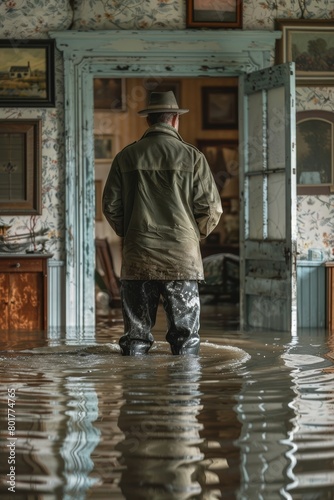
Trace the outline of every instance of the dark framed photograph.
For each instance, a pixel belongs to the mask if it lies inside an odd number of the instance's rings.
[[[116,153],[116,136],[108,134],[95,134],[94,139],[94,147],[95,161],[100,162],[108,162],[112,160]]]
[[[334,182],[334,153],[333,149],[334,139],[334,113],[327,111],[323,111],[314,110],[310,111],[296,112],[296,130],[297,174],[297,190],[298,194],[323,194],[331,192]]]
[[[186,6],[186,23],[187,27],[194,28],[242,28],[242,0],[187,0]]]
[[[278,64],[286,62],[295,62],[296,72],[296,84],[306,86],[312,85],[317,86],[327,86],[334,85],[334,39],[333,35],[334,31],[334,19],[322,19],[318,20],[304,19],[276,19],[276,28],[282,31],[282,38],[276,42],[276,61]]]
[[[211,140],[199,139],[196,142],[198,149],[205,155],[214,177],[218,190],[221,192],[227,179],[228,179],[238,176],[239,171],[238,140],[223,140],[215,139]]]
[[[54,58],[55,44],[54,40],[25,40],[0,40],[0,107],[55,107],[55,77]]]
[[[1,160],[0,177],[0,215],[36,215],[41,213],[41,120],[0,120],[0,156]]]
[[[98,111],[118,112],[122,112],[126,111],[126,84],[124,78],[94,78],[93,82],[94,94],[94,109]]]
[[[202,125],[203,129],[238,129],[238,91],[237,87],[202,87]]]

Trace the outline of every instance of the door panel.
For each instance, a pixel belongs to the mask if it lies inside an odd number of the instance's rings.
[[[296,330],[296,183],[295,146],[295,88],[294,63],[288,63],[244,75],[240,79],[240,153],[241,233],[240,237],[241,273],[241,327],[246,328],[263,328],[274,330],[291,331],[293,335]]]

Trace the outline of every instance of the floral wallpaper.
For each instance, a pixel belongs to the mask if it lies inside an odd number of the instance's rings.
[[[243,0],[243,23],[244,29],[251,29],[255,30],[262,29],[273,29],[275,24],[275,19],[280,18],[312,18],[316,19],[327,18],[334,18],[334,4],[329,0],[281,0],[277,1],[269,0]]]
[[[69,0],[2,0],[0,3],[0,26],[1,38],[36,38],[45,36],[48,31],[55,30],[65,30],[69,28],[72,22],[73,16],[73,12]]]
[[[91,0],[74,0],[74,19],[73,28],[79,30],[128,29],[181,29],[185,28],[185,1],[181,0],[126,0],[105,0],[101,1]]]
[[[47,38],[48,31],[72,29],[83,30],[123,29],[185,29],[186,5],[185,0],[93,0],[3,0],[0,4],[0,38]],[[0,108],[0,119],[31,118],[41,118],[43,123],[42,150],[42,202],[43,212],[37,219],[36,230],[47,228],[49,240],[47,249],[54,254],[55,259],[64,259],[64,149],[63,72],[61,55],[56,53],[56,108]],[[306,257],[308,248],[322,248],[329,257],[333,257],[334,241],[333,230],[334,196],[323,196],[299,196],[297,209],[298,223],[298,250],[301,257]],[[334,18],[334,5],[327,0],[287,0],[276,2],[269,0],[243,0],[243,30],[273,29],[275,18]],[[297,111],[314,109],[334,112],[334,86],[325,88],[307,88],[297,87]],[[5,217],[0,215],[0,224],[11,225],[10,234],[19,234],[26,231],[31,222],[30,217]]]

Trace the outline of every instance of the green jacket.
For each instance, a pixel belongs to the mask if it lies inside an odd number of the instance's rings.
[[[174,127],[160,123],[149,128],[140,140],[126,147],[117,154],[112,164],[103,194],[103,212],[109,223],[119,236],[124,237],[121,278],[131,280],[203,280],[203,268],[199,243],[201,238],[205,238],[218,224],[222,211],[220,197],[209,166],[203,154],[193,146],[184,142]]]

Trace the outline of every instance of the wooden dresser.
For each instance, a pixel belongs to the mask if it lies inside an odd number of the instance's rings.
[[[35,253],[37,254],[0,254],[0,330],[45,330],[47,327],[47,314],[48,306],[47,302],[48,260],[52,255]]]

